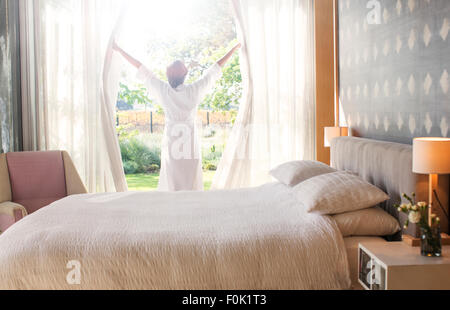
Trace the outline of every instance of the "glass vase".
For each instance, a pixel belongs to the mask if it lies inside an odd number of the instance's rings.
[[[441,236],[440,231],[440,226],[429,228],[420,228],[421,234],[421,252],[422,256],[433,257],[440,257],[442,254]]]

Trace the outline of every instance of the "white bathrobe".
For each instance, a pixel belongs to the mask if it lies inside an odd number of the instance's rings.
[[[138,78],[143,80],[152,96],[154,96],[162,106],[165,114],[165,124],[164,137],[161,149],[161,169],[158,190],[162,191],[203,190],[202,161],[200,143],[196,128],[196,118],[198,106],[222,75],[221,67],[216,63],[207,71],[201,79],[190,85],[180,85],[174,90],[169,84],[158,79],[149,69],[144,66],[139,67]]]

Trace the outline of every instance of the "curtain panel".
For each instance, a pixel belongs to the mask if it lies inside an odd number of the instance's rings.
[[[19,56],[18,17],[19,11],[17,2],[13,0],[0,0],[0,153],[18,151],[22,150],[22,144],[20,96],[20,67]]]
[[[127,187],[122,165],[119,147],[114,125],[115,100],[117,96],[117,88],[114,81],[118,76],[110,50],[115,27],[118,22],[121,10],[122,0],[20,0],[20,12],[22,76],[24,149],[28,151],[45,150],[68,150],[89,192],[125,191]]]
[[[270,181],[269,170],[279,164],[291,160],[315,159],[315,92],[313,0],[231,0],[239,30],[240,40],[243,44],[241,59],[241,67],[244,84],[244,93],[237,118],[213,182],[213,188],[228,189],[257,186]]]

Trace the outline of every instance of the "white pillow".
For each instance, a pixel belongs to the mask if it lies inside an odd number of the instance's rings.
[[[302,161],[294,161],[285,163],[281,165],[270,171],[270,175],[277,179],[280,182],[291,187],[296,185],[310,178],[320,175],[328,173],[336,172],[337,170],[325,164],[315,161],[309,161],[306,160]]]
[[[336,222],[343,236],[343,237],[356,236],[389,236],[395,234],[401,230],[399,223],[395,218],[380,208],[377,207],[367,209],[344,213],[332,216],[332,217]]]
[[[299,184],[293,188],[295,194],[299,202],[303,204],[308,212],[325,215],[330,214],[337,214],[364,209],[375,206],[380,203],[389,199],[389,196],[375,186],[352,174],[345,172],[335,172],[317,176],[309,179]]]

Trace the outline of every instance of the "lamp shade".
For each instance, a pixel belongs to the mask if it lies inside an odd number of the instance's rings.
[[[450,174],[450,139],[444,138],[416,138],[413,142],[413,172],[420,174]]]
[[[348,136],[348,127],[326,127],[325,129],[324,146],[326,147],[330,147],[331,145],[331,141],[335,138],[344,136]]]

